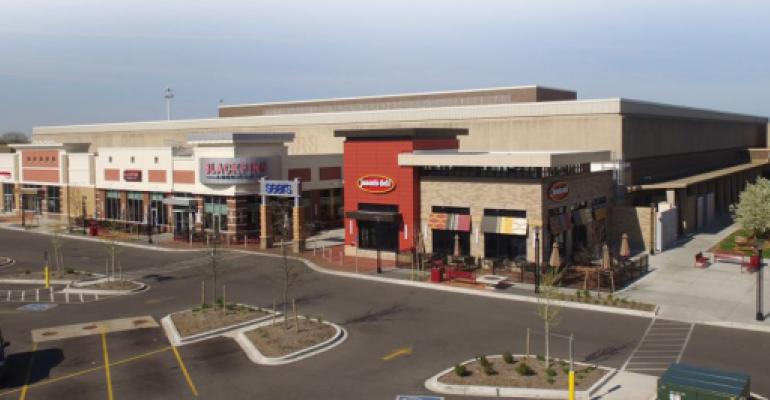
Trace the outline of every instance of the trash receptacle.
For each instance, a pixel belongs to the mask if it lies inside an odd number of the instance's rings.
[[[738,373],[721,371],[677,363],[673,363],[658,381],[658,399],[712,399],[717,400],[722,399],[727,400],[748,399],[750,394],[750,376],[742,373]]]
[[[440,268],[434,267],[431,270],[430,278],[432,283],[438,283],[442,282],[442,272]]]
[[[92,236],[98,236],[98,223],[97,225],[96,221],[91,221],[89,225],[89,235]]]
[[[760,256],[758,255],[751,255],[750,258],[749,266],[753,269],[758,269],[760,266]]]

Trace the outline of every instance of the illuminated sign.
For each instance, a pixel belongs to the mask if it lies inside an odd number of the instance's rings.
[[[11,179],[12,177],[12,173],[9,171],[0,171],[0,179]]]
[[[559,181],[551,184],[548,190],[547,194],[550,200],[558,202],[567,198],[569,194],[569,187],[567,182],[563,181]]]
[[[262,195],[279,197],[299,197],[301,194],[300,182],[292,180],[286,181],[264,180],[260,180],[260,192]]]
[[[387,193],[395,189],[396,185],[394,179],[381,175],[365,175],[357,179],[357,185],[360,190],[370,193],[379,194]]]
[[[267,173],[267,161],[262,158],[255,158],[200,158],[200,182],[204,184],[256,184]]]
[[[142,171],[140,170],[124,170],[123,173],[123,178],[125,182],[141,182],[142,180]]]

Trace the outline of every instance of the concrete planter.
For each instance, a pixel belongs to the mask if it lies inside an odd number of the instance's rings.
[[[271,321],[265,321],[258,324],[253,325],[228,334],[235,339],[250,360],[256,364],[276,366],[296,362],[315,355],[329,350],[341,344],[347,339],[348,335],[347,331],[338,325],[330,322],[325,321],[321,322],[336,329],[334,335],[330,338],[320,343],[292,353],[279,357],[270,357],[263,355],[253,343],[246,335],[246,332],[271,324]],[[298,317],[304,319],[306,317]]]
[[[141,282],[135,281],[130,281],[137,286],[133,289],[118,290],[102,289],[90,289],[89,286],[96,285],[107,281],[107,278],[97,279],[99,280],[74,282],[61,291],[62,293],[95,295],[112,296],[129,295],[138,293],[149,289],[149,286]]]
[[[548,389],[504,387],[473,385],[461,385],[440,383],[438,379],[442,376],[453,371],[453,366],[442,371],[425,381],[425,387],[434,392],[443,394],[485,397],[505,397],[539,399],[564,399],[568,397],[568,391],[561,389]],[[597,367],[608,372],[587,390],[576,391],[575,395],[577,400],[589,400],[617,373],[616,369],[601,367]],[[475,358],[459,363],[463,365],[476,361]],[[488,356],[488,357],[499,359],[503,357],[499,355]],[[589,366],[589,364],[575,362],[576,365],[580,365]],[[516,355],[517,359],[525,355]]]
[[[181,336],[173,322],[172,316],[181,312],[169,314],[161,319],[161,324],[171,344],[175,346],[180,346],[207,340],[216,337],[223,336],[227,333],[237,329],[254,326],[254,325],[267,320],[273,318],[273,313],[268,310],[264,310],[268,315],[239,323],[222,327],[188,336]],[[248,305],[238,304],[240,306],[248,307],[253,309],[257,308]],[[276,312],[274,316],[278,317],[281,313]]]

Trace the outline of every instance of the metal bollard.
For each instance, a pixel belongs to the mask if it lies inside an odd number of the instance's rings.
[[[35,289],[35,294],[36,302],[39,302],[40,300],[39,289]]]
[[[53,303],[55,302],[54,291],[53,287],[51,287],[50,290],[50,302]]]

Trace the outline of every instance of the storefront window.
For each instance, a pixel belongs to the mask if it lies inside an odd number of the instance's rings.
[[[162,193],[151,193],[150,202],[151,216],[153,219],[153,224],[158,225],[168,225],[168,211],[166,205],[163,204],[163,200],[166,194]]]
[[[392,222],[386,222],[368,221],[358,220],[359,238],[359,247],[362,249],[389,251],[396,251],[398,239],[398,227],[396,223]]]
[[[60,188],[57,186],[46,186],[47,196],[47,209],[49,213],[60,213]]]
[[[38,191],[34,194],[22,194],[22,205],[23,209],[28,211],[32,211],[37,214],[41,213],[42,209],[42,198]],[[39,189],[42,187],[39,185],[24,185],[24,189]]]
[[[527,228],[526,211],[522,210],[496,209],[485,209],[482,224],[482,229],[484,233],[484,252],[485,258],[496,259],[505,259],[514,260],[520,257],[526,257],[527,249]]]
[[[434,253],[449,255],[454,255],[456,245],[461,256],[466,256],[470,254],[470,209],[462,207],[433,206],[431,212],[429,219],[429,226],[431,229],[432,249]]]
[[[5,212],[12,212],[15,208],[15,204],[14,185],[12,184],[3,184],[4,207],[3,210]]]
[[[143,198],[143,194],[140,192],[127,192],[126,221],[137,222],[143,222],[144,215]]]
[[[121,218],[121,206],[120,195],[118,191],[106,191],[105,208],[105,219],[120,220]]]
[[[204,201],[203,218],[204,228],[213,230],[216,226],[220,232],[227,230],[227,201],[226,197],[218,196],[205,196]]]

